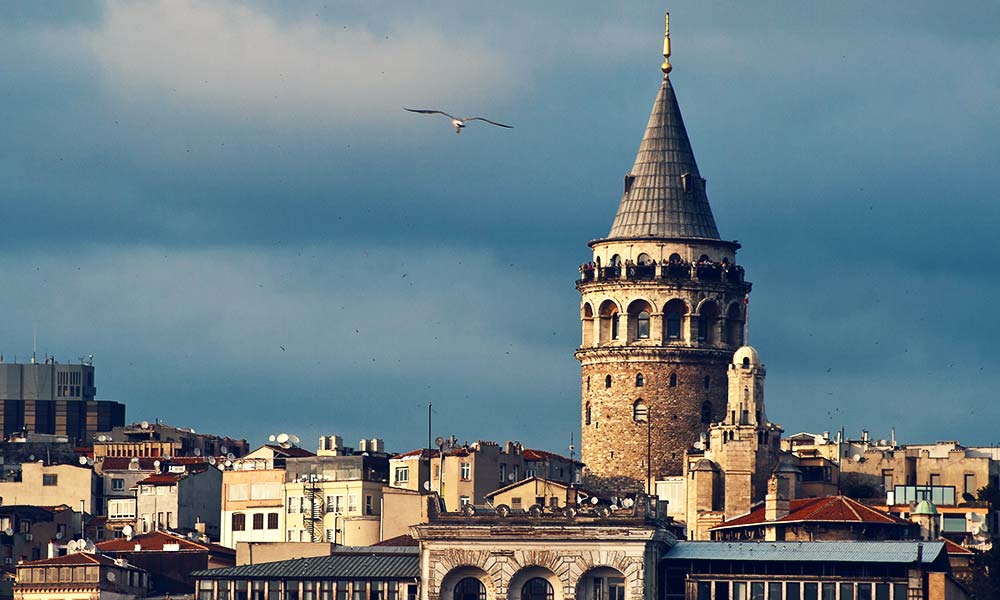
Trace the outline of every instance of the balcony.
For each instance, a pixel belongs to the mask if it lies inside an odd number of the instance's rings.
[[[742,266],[725,263],[705,262],[694,263],[682,262],[664,262],[660,264],[650,263],[641,265],[635,264],[620,265],[605,267],[598,267],[591,262],[579,267],[580,277],[577,281],[577,285],[605,281],[623,280],[633,281],[660,281],[676,283],[694,281],[726,283],[744,283],[744,270]]]

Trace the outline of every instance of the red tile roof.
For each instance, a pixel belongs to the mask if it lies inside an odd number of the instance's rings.
[[[943,541],[945,544],[947,554],[952,555],[970,555],[974,554],[972,551],[946,538],[942,537],[937,541]]]
[[[133,459],[128,457],[106,457],[100,461],[102,471],[110,471],[115,470],[124,471],[129,470],[129,465]],[[161,459],[144,457],[137,459],[139,466],[139,470],[151,471],[154,470],[154,462]]]
[[[439,454],[439,450],[427,449],[418,449],[396,455],[394,458],[398,459],[402,459],[414,457],[429,458],[436,458]]]
[[[132,537],[131,539],[121,538],[101,542],[96,545],[99,551],[112,553],[135,552],[135,546],[140,545],[140,551],[163,551],[163,545],[177,544],[182,551],[206,551],[231,555],[235,555],[235,550],[213,543],[205,543],[169,533],[164,531],[154,531],[149,533]]]
[[[416,539],[411,536],[406,534],[403,534],[398,536],[384,540],[373,545],[375,546],[386,547],[413,547],[420,546]]]
[[[138,484],[153,485],[159,485],[176,484],[181,479],[185,477],[188,473],[166,473],[153,475],[139,481]]]
[[[116,566],[115,560],[102,555],[83,552],[78,552],[61,556],[23,563],[24,565],[33,566],[50,566],[91,565],[95,564],[107,566]]]
[[[815,522],[874,523],[913,526],[912,522],[891,515],[864,505],[850,498],[843,496],[831,496],[822,498],[797,499],[790,501],[789,515],[775,521],[780,523],[797,522]],[[725,522],[713,528],[713,530],[734,527],[762,524],[766,522],[764,504],[758,504],[750,513]]]
[[[522,455],[525,460],[544,460],[548,459],[553,460],[558,460],[582,464],[577,461],[558,454],[542,450],[525,448],[522,451]]]

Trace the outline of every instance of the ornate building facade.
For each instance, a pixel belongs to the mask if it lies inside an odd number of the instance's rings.
[[[734,351],[744,343],[745,302],[750,286],[736,262],[737,242],[721,240],[706,194],[706,184],[699,171],[669,77],[671,66],[666,59],[662,67],[664,75],[635,163],[624,179],[624,191],[609,236],[590,242],[592,261],[583,266],[577,288],[581,294],[582,344],[575,354],[582,367],[582,459],[589,468],[587,485],[622,491],[650,490],[655,479],[682,473],[683,454],[713,422],[722,420],[726,409],[727,368]],[[670,55],[669,34],[665,39],[664,56]]]

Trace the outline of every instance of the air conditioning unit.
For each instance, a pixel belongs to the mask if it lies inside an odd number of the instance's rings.
[[[28,541],[32,541],[33,539],[33,534],[29,533],[26,533],[25,536],[25,540]]]

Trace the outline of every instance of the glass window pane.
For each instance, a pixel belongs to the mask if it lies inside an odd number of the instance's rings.
[[[818,591],[819,587],[817,583],[813,582],[807,582],[803,584],[803,596],[802,600],[818,600]]]
[[[898,583],[893,585],[893,600],[907,600],[907,589],[906,584],[900,584]]]
[[[764,582],[750,582],[750,596],[751,600],[764,600]]]
[[[711,600],[711,582],[706,582],[702,581],[697,583],[697,600]]]
[[[787,582],[785,590],[785,600],[800,600],[800,583],[796,582]]]
[[[840,600],[854,600],[854,583],[840,583]]]
[[[729,582],[716,581],[715,584],[715,596],[714,600],[730,600],[729,594],[730,586]]]
[[[875,600],[890,600],[890,594],[891,584],[885,583],[878,583],[875,587]]]
[[[822,600],[836,600],[836,584],[832,583],[822,583]]]
[[[747,586],[746,582],[733,582],[733,589],[732,600],[747,600]]]
[[[783,586],[782,582],[768,582],[768,600],[783,600],[782,588]]]
[[[857,600],[872,600],[872,584],[868,583],[858,583],[856,592]]]

